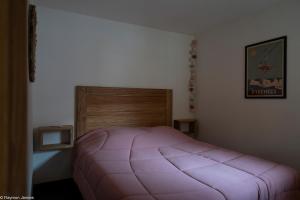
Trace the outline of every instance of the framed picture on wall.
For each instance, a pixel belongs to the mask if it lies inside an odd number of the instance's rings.
[[[287,36],[281,37],[265,41],[245,46],[245,98],[286,98],[286,58]]]

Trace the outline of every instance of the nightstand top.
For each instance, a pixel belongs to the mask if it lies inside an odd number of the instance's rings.
[[[190,118],[186,118],[184,119],[176,119],[173,121],[179,121],[177,122],[186,123],[195,122],[198,120]]]

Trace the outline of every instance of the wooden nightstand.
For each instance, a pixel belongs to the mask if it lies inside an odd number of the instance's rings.
[[[174,122],[174,128],[180,131],[181,131],[187,135],[192,136],[190,137],[196,138],[197,134],[196,136],[196,132],[197,120],[195,119],[175,119]]]

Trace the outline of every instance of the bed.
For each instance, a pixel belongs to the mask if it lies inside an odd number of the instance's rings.
[[[273,162],[264,160],[256,157],[225,149],[193,139],[170,127],[171,123],[172,103],[172,90],[88,87],[81,86],[76,88],[76,138],[73,162],[73,177],[85,200],[206,200],[270,200],[299,199],[300,179],[298,172],[292,168]]]

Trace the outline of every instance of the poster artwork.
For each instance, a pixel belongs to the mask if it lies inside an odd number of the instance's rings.
[[[282,37],[246,46],[245,50],[246,56],[246,79],[245,98],[286,98],[286,37]]]

